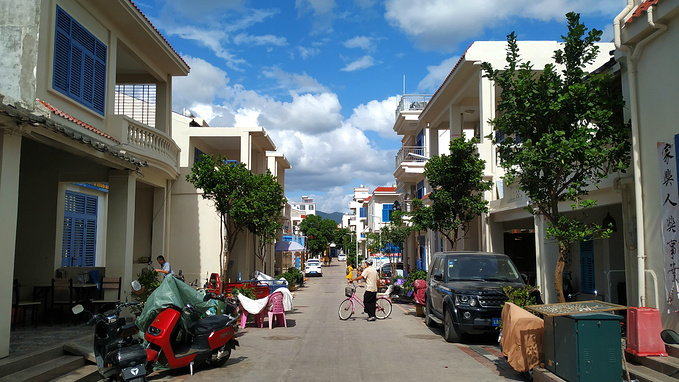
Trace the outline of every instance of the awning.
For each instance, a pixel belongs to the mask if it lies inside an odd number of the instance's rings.
[[[300,244],[295,242],[289,241],[280,241],[275,244],[275,251],[277,252],[296,251],[300,251],[304,250],[304,247]]]

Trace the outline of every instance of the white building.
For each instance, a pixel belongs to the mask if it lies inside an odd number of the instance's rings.
[[[508,187],[502,179],[504,173],[491,140],[486,137],[494,132],[488,121],[495,118],[500,89],[489,79],[484,77],[479,64],[489,61],[497,70],[505,67],[506,42],[484,42],[473,42],[433,96],[404,96],[398,108],[394,129],[402,138],[402,147],[396,157],[395,177],[401,204],[410,210],[412,198],[419,198],[428,203],[427,195],[432,190],[423,175],[425,162],[433,156],[449,153],[449,141],[463,135],[479,139],[478,149],[480,156],[486,163],[484,178],[493,182],[493,188],[484,195],[489,202],[489,213],[475,219],[466,237],[456,245],[458,250],[479,250],[506,253],[512,257],[522,272],[527,274],[532,283],[539,286],[545,301],[554,302],[554,271],[557,259],[558,249],[555,242],[545,237],[545,223],[541,216],[534,216],[524,211],[529,199],[514,186]],[[624,283],[625,255],[622,244],[624,233],[620,230],[609,239],[595,241],[593,247],[582,253],[578,243],[571,250],[573,261],[566,267],[573,277],[572,283],[582,299],[591,297],[595,292],[608,301],[619,302],[617,282]],[[589,196],[598,201],[599,207],[588,211],[590,221],[601,222],[608,213],[618,222],[622,221],[622,197],[618,186],[626,181],[623,175],[605,180]],[[450,244],[439,234],[432,231],[412,234],[405,251],[420,256],[421,266],[426,269],[431,254],[437,251],[450,250]],[[522,60],[531,62],[537,71],[553,61],[554,52],[561,47],[559,42],[518,42]],[[601,44],[598,60],[589,70],[595,69],[610,61],[609,51],[614,49],[613,44]],[[589,262],[586,274],[580,271],[581,259]],[[569,211],[570,205],[565,202],[562,211]]]
[[[172,214],[171,234],[169,244],[172,254],[170,260],[176,274],[180,268],[188,281],[198,280],[200,286],[211,273],[219,273],[220,267],[219,263],[221,246],[219,217],[212,203],[202,198],[201,192],[185,179],[194,163],[204,154],[216,156],[220,154],[230,160],[245,163],[247,168],[255,173],[265,173],[268,169],[284,186],[285,170],[291,167],[284,155],[276,152],[276,146],[262,127],[210,127],[203,123],[193,123],[191,118],[173,112],[173,137],[181,148],[180,175],[171,190]],[[230,258],[227,276],[231,281],[250,279],[250,275],[259,268],[252,236],[248,231],[244,231],[240,233]],[[264,272],[272,273],[274,249],[272,244],[267,246]]]
[[[627,233],[624,246],[629,255],[626,259],[628,303],[632,305],[657,307],[662,315],[662,327],[678,330],[679,326],[676,261],[675,246],[677,238],[674,223],[677,214],[677,185],[676,160],[678,156],[677,146],[679,130],[676,123],[676,100],[679,96],[679,76],[676,65],[679,60],[679,53],[676,48],[679,40],[679,0],[628,0],[627,5],[614,20],[616,57],[622,72],[623,91],[626,101],[626,117],[631,123],[633,140],[633,183],[625,184],[622,190],[627,217],[624,222]]]
[[[135,261],[167,251],[169,238],[169,188],[179,174],[179,149],[172,139],[171,110],[172,77],[188,75],[189,67],[130,0],[90,1],[68,0],[4,0],[0,17],[0,49],[2,53],[0,79],[0,240],[3,244],[0,250],[0,288],[11,292],[13,278],[19,280],[24,287],[21,292],[30,298],[34,286],[49,283],[58,273],[74,278],[81,272],[95,270],[110,277],[122,277],[123,296],[130,291]],[[0,296],[0,358],[8,355],[11,308],[11,293]],[[115,90],[129,92],[132,87],[147,89],[145,102],[153,107],[135,114],[125,107],[131,104]]]

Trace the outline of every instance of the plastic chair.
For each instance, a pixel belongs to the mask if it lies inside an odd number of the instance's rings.
[[[284,307],[283,302],[283,296],[282,292],[274,292],[269,298],[269,307],[268,312],[269,324],[269,328],[272,329],[272,324],[274,317],[277,319],[279,326],[281,317],[282,318],[284,325],[287,329],[287,323],[285,315]],[[261,320],[260,322],[260,323],[264,320]]]

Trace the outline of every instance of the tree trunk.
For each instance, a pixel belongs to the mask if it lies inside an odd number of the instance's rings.
[[[559,303],[565,303],[565,297],[563,291],[563,273],[569,248],[569,243],[563,240],[559,240],[559,255],[558,260],[555,271],[555,290],[557,298]]]

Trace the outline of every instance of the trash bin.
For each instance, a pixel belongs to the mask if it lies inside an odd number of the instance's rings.
[[[560,316],[546,316],[544,324],[544,351],[546,368],[558,376],[568,381],[597,381],[595,382],[622,380],[622,359],[620,325],[621,316],[607,313],[583,313]]]

